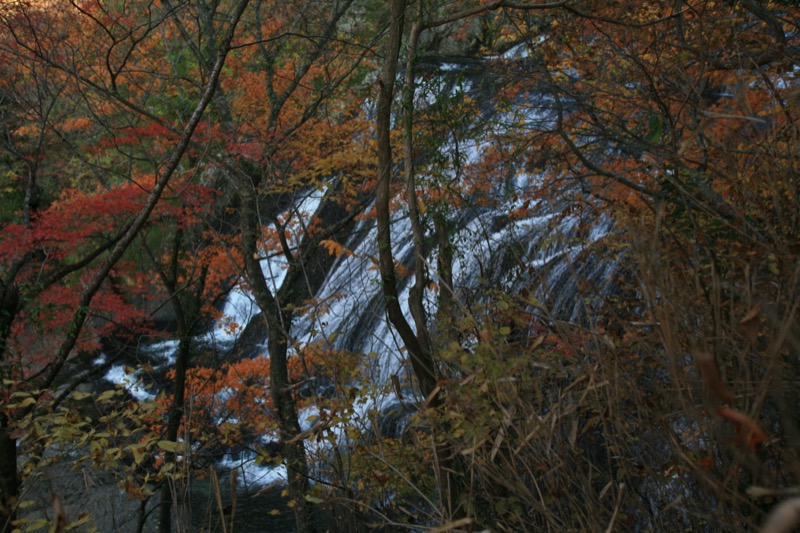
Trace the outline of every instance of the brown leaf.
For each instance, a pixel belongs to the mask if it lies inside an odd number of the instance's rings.
[[[766,434],[757,422],[746,414],[736,410],[725,407],[717,407],[715,410],[719,416],[734,423],[739,440],[750,450],[755,450],[758,444],[766,440]]]
[[[54,520],[53,529],[54,533],[64,533],[65,530],[68,523],[68,520],[60,497],[54,494],[52,497],[52,501],[54,514]]]
[[[24,428],[14,428],[9,432],[8,437],[13,440],[17,440],[23,438],[29,431],[28,429]]]
[[[130,498],[141,501],[146,500],[148,496],[142,488],[138,484],[134,482],[130,479],[126,479],[121,483],[121,487],[127,494]]]
[[[394,390],[399,400],[404,400],[401,386],[400,381],[397,375],[393,374],[390,377]]]
[[[760,319],[760,304],[757,303],[751,308],[739,322],[739,324],[746,339],[752,342],[757,339],[761,320]]]
[[[391,477],[384,472],[380,470],[373,470],[372,475],[373,479],[382,485],[386,484]]]
[[[706,386],[715,393],[722,402],[730,404],[734,402],[734,397],[720,377],[713,355],[698,349],[693,349],[692,354],[697,364],[702,379]]]
[[[534,341],[530,348],[531,351],[533,351],[544,343],[545,337],[544,335],[539,335]]]

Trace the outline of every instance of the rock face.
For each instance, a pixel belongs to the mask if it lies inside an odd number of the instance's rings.
[[[157,531],[157,525],[154,520],[146,521],[143,530],[139,528],[140,519],[152,510],[153,504],[148,504],[144,510],[140,501],[131,499],[126,492],[117,486],[116,481],[112,475],[86,466],[75,467],[70,453],[63,453],[59,459],[48,467],[39,470],[35,476],[26,480],[22,487],[21,502],[33,502],[20,513],[20,518],[31,522],[40,519],[53,519],[56,513],[54,499],[58,497],[68,524],[87,520],[77,531],[89,531],[94,530],[106,533],[131,533],[139,531],[146,533]]]

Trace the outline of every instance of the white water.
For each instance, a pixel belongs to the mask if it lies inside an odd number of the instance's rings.
[[[113,366],[104,374],[104,379],[127,390],[135,398],[139,401],[155,401],[157,391],[143,382],[143,369],[119,364]],[[175,354],[179,341],[174,339],[167,339],[140,347],[152,363],[155,369],[171,368],[175,362]],[[102,354],[95,360],[95,364],[103,364],[107,359],[106,354]]]

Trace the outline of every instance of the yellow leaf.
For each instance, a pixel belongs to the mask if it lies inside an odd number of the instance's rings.
[[[103,392],[97,399],[97,401],[102,402],[108,401],[114,398],[117,394],[117,390],[110,390]]]
[[[37,400],[31,397],[27,397],[18,404],[17,403],[17,407],[27,407],[35,404]]]
[[[181,444],[171,441],[166,440],[162,440],[158,442],[158,446],[164,450],[168,452],[172,452],[174,453],[182,449]]]

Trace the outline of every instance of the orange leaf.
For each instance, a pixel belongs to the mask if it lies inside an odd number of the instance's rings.
[[[324,240],[320,241],[320,245],[331,255],[338,257],[347,251],[345,249],[340,243],[329,239]]]

